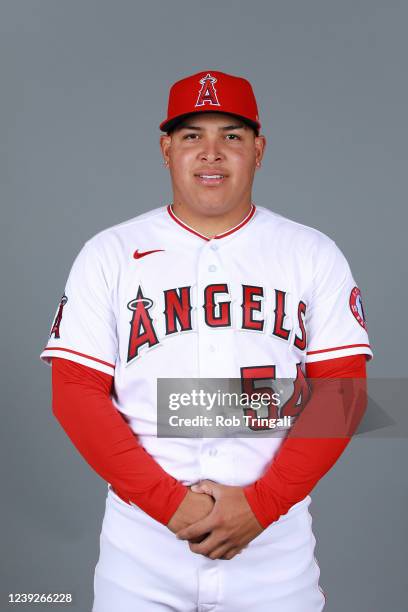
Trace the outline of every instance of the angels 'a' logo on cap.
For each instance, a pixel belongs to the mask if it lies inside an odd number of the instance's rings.
[[[354,316],[358,322],[363,328],[367,330],[366,320],[362,302],[362,298],[360,290],[356,285],[352,290],[350,296],[349,303],[351,311]]]
[[[214,106],[220,106],[217,96],[216,90],[214,85],[218,80],[209,73],[200,80],[201,87],[195,107],[203,106],[207,104]]]

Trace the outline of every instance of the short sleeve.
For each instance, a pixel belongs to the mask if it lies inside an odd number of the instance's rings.
[[[367,330],[366,316],[364,311],[361,291],[353,277],[350,267],[345,257],[334,241],[327,237],[320,244],[317,250],[314,266],[314,276],[306,312],[305,323],[307,334],[307,344],[306,363],[358,354],[365,354],[368,360],[373,357]]]
[[[57,308],[51,327],[47,344],[40,356],[42,360],[50,364],[53,357],[61,357],[93,368],[109,374],[113,375],[118,352],[116,326],[116,320],[112,306],[112,297],[108,279],[98,252],[97,246],[93,241],[88,241],[78,255],[73,264],[65,287],[65,291]]]

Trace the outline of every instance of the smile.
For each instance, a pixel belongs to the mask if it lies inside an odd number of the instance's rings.
[[[202,174],[198,175],[195,175],[195,177],[201,184],[208,185],[218,185],[222,183],[225,179],[226,178],[224,175],[220,174],[214,174],[210,175],[206,174]]]

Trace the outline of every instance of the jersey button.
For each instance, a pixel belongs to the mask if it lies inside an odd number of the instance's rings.
[[[214,251],[216,251],[218,249],[218,245],[214,243],[212,243],[210,248]]]
[[[218,269],[217,268],[216,266],[212,264],[212,266],[211,264],[208,268],[208,269],[210,272],[214,272]]]

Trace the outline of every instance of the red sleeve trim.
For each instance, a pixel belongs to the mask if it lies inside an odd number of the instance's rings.
[[[366,367],[366,355],[361,353],[357,355],[340,357],[327,360],[322,360],[305,364],[306,376],[311,379],[316,378],[367,378]]]
[[[112,368],[115,369],[115,365],[110,363],[91,356],[72,350],[64,348],[49,346],[45,348],[43,352],[50,351],[59,351],[66,352],[83,357]]]
[[[347,345],[325,349],[312,351],[307,351],[306,355],[310,355],[324,353],[333,351],[346,349],[358,347],[365,347],[370,349],[371,351],[371,348],[369,344],[353,344],[351,345]]]

